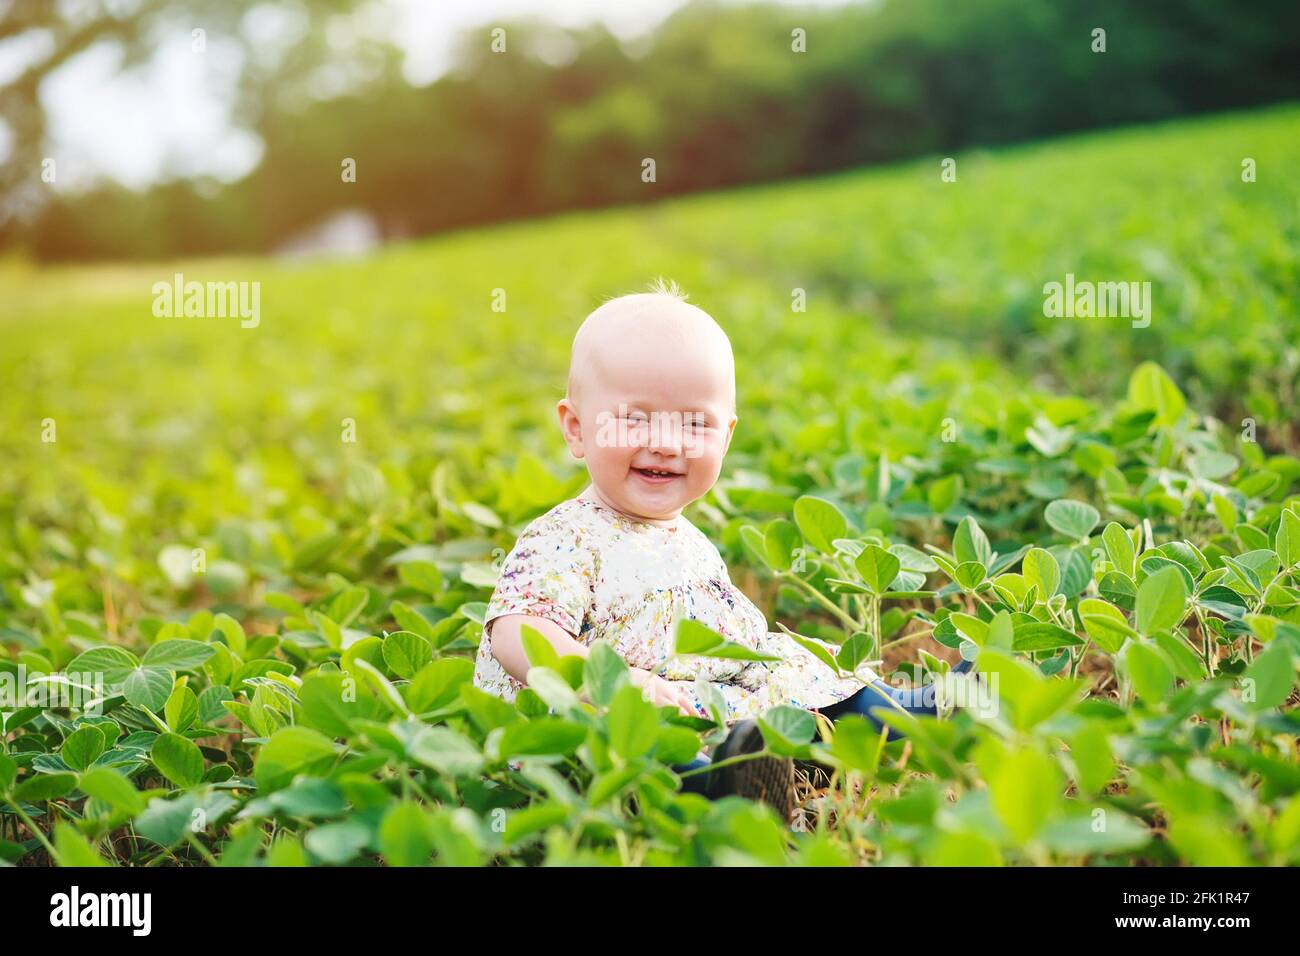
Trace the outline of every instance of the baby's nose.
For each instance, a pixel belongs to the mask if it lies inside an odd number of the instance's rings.
[[[683,429],[679,421],[675,421],[669,416],[663,416],[656,423],[657,427],[652,427],[649,433],[647,447],[655,451],[674,456],[680,454],[683,441]]]

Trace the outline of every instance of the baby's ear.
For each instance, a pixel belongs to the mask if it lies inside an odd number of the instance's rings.
[[[570,399],[566,397],[557,403],[557,411],[563,436],[574,458],[581,460],[584,456],[584,451],[580,418]]]
[[[738,417],[733,415],[728,424],[728,428],[724,448],[724,453],[728,450],[738,421]]]

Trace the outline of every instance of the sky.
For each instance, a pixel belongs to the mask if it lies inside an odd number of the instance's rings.
[[[195,55],[195,39],[182,23],[157,39],[154,58],[144,67],[119,72],[119,57],[110,46],[91,47],[49,77],[39,91],[49,119],[50,151],[58,158],[58,186],[75,190],[107,176],[133,188],[142,188],[169,176],[209,176],[226,181],[238,179],[255,167],[261,156],[261,140],[231,122],[231,94],[242,62],[238,46],[204,38],[203,55]],[[629,42],[649,32],[684,0],[374,0],[357,18],[356,27],[395,40],[405,52],[404,74],[412,84],[423,85],[434,81],[449,68],[455,36],[464,28],[485,26],[502,19],[534,15],[563,26],[579,26],[600,20],[619,38]],[[295,23],[269,10],[254,11],[250,27],[258,36],[293,38]],[[11,41],[0,45],[0,82],[21,66],[30,51]],[[851,0],[802,0],[798,5],[836,6]],[[0,161],[8,152],[5,129],[0,123]]]

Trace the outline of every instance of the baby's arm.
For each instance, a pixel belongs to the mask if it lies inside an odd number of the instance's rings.
[[[585,658],[589,652],[588,647],[574,639],[567,631],[549,619],[523,614],[509,614],[496,618],[490,625],[490,648],[493,655],[510,676],[521,683],[525,683],[527,672],[531,665],[524,650],[522,640],[522,628],[525,624],[537,631],[550,642],[559,656],[573,655]]]
[[[560,656],[573,655],[586,658],[590,649],[557,624],[549,619],[523,614],[506,614],[491,621],[489,636],[491,652],[507,673],[522,684],[526,684],[526,676],[531,665],[522,644],[522,627],[526,625],[536,630],[550,642]],[[688,682],[667,681],[641,668],[629,667],[630,677],[635,686],[649,686],[652,702],[659,706],[676,706],[688,716],[697,716],[693,698],[686,689]]]

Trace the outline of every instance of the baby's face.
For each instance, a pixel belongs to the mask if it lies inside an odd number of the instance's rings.
[[[706,494],[716,482],[735,426],[733,372],[729,354],[722,355],[712,342],[672,342],[637,335],[615,338],[591,357],[590,368],[584,368],[576,402],[566,399],[560,403],[561,424],[573,455],[586,461],[594,491],[607,506],[635,518],[657,522],[672,522],[685,506]]]

